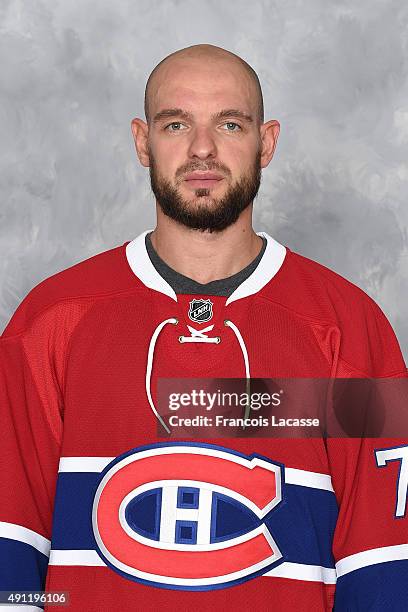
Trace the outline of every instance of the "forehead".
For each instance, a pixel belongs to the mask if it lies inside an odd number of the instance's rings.
[[[256,94],[254,85],[244,68],[238,62],[207,58],[198,60],[186,60],[178,59],[163,65],[155,76],[150,93],[150,110],[152,115],[163,108],[177,107],[185,109],[195,113],[203,112],[207,109],[217,110],[221,108],[238,108],[245,112],[252,113],[256,108]]]

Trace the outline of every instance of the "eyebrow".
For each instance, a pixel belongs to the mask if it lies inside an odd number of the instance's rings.
[[[192,114],[180,108],[170,108],[168,109],[164,109],[158,112],[153,118],[154,123],[158,122],[164,119],[178,117],[187,120],[194,118]],[[239,118],[249,123],[253,123],[253,117],[250,115],[238,109],[224,109],[212,115],[211,118],[213,120],[218,120],[232,117],[235,118]]]

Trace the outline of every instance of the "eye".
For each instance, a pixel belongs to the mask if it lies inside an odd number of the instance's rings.
[[[165,130],[167,130],[171,132],[176,131],[181,131],[183,124],[180,122],[173,122],[165,126]],[[173,129],[170,129],[171,128]]]
[[[234,122],[228,122],[223,125],[228,127],[226,131],[234,132],[239,131],[242,129],[240,125]],[[238,128],[239,129],[234,129],[234,128]]]

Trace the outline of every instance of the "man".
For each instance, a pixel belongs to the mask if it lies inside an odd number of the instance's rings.
[[[265,232],[253,232],[252,206],[259,187],[261,170],[271,162],[279,134],[278,121],[264,121],[261,89],[256,74],[239,56],[210,45],[196,45],[167,56],[155,69],[147,82],[145,102],[146,121],[133,119],[132,130],[140,163],[149,168],[157,210],[157,226],[131,241],[82,262],[43,281],[23,300],[1,337],[1,437],[2,459],[0,535],[2,562],[1,589],[67,591],[70,609],[85,612],[108,610],[222,610],[226,607],[242,610],[392,610],[406,608],[408,568],[406,501],[407,439],[237,436],[175,436],[176,427],[160,406],[157,390],[159,380],[188,378],[237,379],[406,377],[406,368],[395,334],[381,310],[365,293],[335,273],[280,244]]]

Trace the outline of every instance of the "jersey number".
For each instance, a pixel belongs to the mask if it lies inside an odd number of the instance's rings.
[[[396,503],[395,518],[401,518],[405,516],[407,503],[408,483],[408,445],[391,448],[381,449],[375,450],[375,454],[378,467],[384,467],[389,461],[400,461],[399,471],[398,475],[397,484]]]

